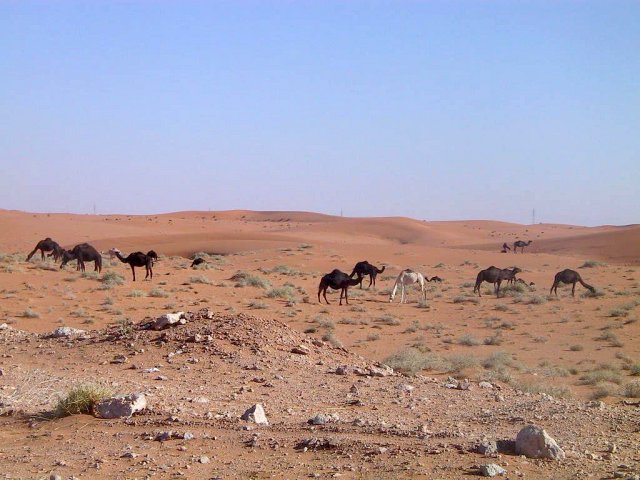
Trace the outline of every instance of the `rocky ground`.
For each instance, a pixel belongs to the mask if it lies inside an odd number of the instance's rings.
[[[307,478],[457,478],[481,475],[480,466],[494,462],[506,470],[507,478],[632,478],[640,472],[640,412],[637,402],[629,401],[607,404],[597,401],[556,399],[546,394],[525,393],[501,382],[481,383],[420,375],[404,376],[342,348],[298,332],[279,321],[244,315],[224,315],[203,310],[186,313],[182,322],[154,331],[154,317],[132,325],[121,325],[54,338],[46,334],[27,333],[5,325],[0,332],[2,359],[2,416],[0,420],[0,461],[4,478],[47,478],[53,474],[65,478]],[[117,393],[143,392],[149,407],[131,418],[106,420],[83,414],[56,419],[51,413],[56,399],[80,381],[101,383]],[[513,443],[519,430],[529,424],[541,425],[556,440],[567,456],[561,460],[534,459],[515,454]],[[260,425],[240,419],[248,407],[262,404],[270,425]],[[482,440],[497,441],[498,452],[487,456],[475,452]]]

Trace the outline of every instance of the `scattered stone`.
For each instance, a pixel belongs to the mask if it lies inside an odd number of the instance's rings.
[[[321,438],[314,437],[306,439],[300,441],[296,444],[295,449],[302,450],[306,452],[308,450],[323,450],[334,449],[339,447],[339,443],[335,439],[331,438]]]
[[[496,441],[490,440],[485,437],[481,440],[479,444],[477,444],[475,448],[475,452],[488,457],[497,455],[498,451],[498,447]]]
[[[485,464],[480,467],[480,471],[482,476],[489,477],[502,476],[506,474],[506,470],[498,465],[493,463],[489,464]]]
[[[397,389],[401,391],[403,393],[410,396],[415,388],[414,386],[407,384],[401,384],[397,386]]]
[[[206,464],[210,463],[210,460],[208,456],[202,456],[197,460],[202,464]]]
[[[529,425],[521,429],[517,435],[515,444],[516,454],[524,455],[530,458],[544,458],[560,460],[565,458],[565,453],[557,444],[553,438],[549,436],[543,428],[533,425]]]
[[[349,372],[348,366],[344,365],[342,365],[335,368],[335,374],[340,375],[347,375]]]
[[[105,399],[97,403],[94,409],[95,416],[107,419],[130,417],[135,413],[145,409],[147,405],[147,401],[144,394],[138,393],[139,394],[121,395]]]
[[[110,362],[113,364],[123,364],[127,362],[129,358],[124,355],[115,355],[112,361]]]
[[[121,454],[121,458],[128,458],[133,459],[137,457],[139,455],[133,452],[127,452],[122,455]]]
[[[487,389],[492,389],[495,387],[489,382],[485,381],[481,381],[478,385],[480,388]]]
[[[155,441],[159,441],[162,442],[167,441],[173,438],[174,438],[174,433],[171,431],[164,431],[166,432],[161,432],[157,434],[154,438]]]
[[[321,413],[308,420],[308,423],[312,425],[323,425],[327,423],[330,423],[339,421],[339,417],[336,413],[330,414],[323,414]]]
[[[242,420],[253,422],[259,425],[269,425],[266,415],[263,408],[262,404],[259,403],[254,405],[244,412],[245,413],[241,416]]]
[[[293,353],[303,355],[308,355],[310,352],[309,348],[303,345],[299,345],[294,347],[293,347],[291,351]]]
[[[187,441],[192,440],[195,438],[193,433],[187,431],[183,434],[181,436],[182,439]]]
[[[186,324],[186,317],[184,312],[178,312],[174,313],[170,313],[164,314],[156,319],[156,320],[152,325],[153,330],[161,330],[173,325],[180,324]]]
[[[51,474],[49,478],[49,480],[62,480],[62,476],[55,474]]]
[[[62,327],[59,327],[49,334],[48,337],[55,338],[63,338],[77,336],[87,332],[84,330],[78,329],[66,326]]]

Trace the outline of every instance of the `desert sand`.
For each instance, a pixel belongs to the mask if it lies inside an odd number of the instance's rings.
[[[615,471],[638,472],[640,329],[637,319],[640,308],[640,226],[520,225],[486,220],[434,222],[402,218],[345,218],[305,212],[181,212],[149,216],[44,214],[0,210],[0,323],[1,367],[0,386],[0,463],[7,478],[46,478],[53,473],[80,478],[308,478],[456,478],[478,475],[478,465],[493,462],[504,466],[510,478],[611,478]],[[57,398],[79,382],[103,382],[119,393],[146,392],[150,409],[128,420],[104,421],[88,415],[48,418]],[[128,265],[105,258],[101,275],[93,272],[93,262],[82,275],[72,262],[63,269],[38,253],[27,263],[24,258],[39,240],[49,236],[66,248],[87,241],[103,252],[114,246],[125,252],[154,250],[160,255],[151,281],[143,281],[145,269],[138,269],[135,284]],[[481,437],[512,441],[519,429],[530,422],[544,427],[566,451],[568,459],[558,462],[529,459],[506,452],[491,460],[470,451]],[[350,287],[348,305],[338,306],[338,291],[329,293],[330,306],[317,301],[319,277],[337,268],[348,273],[360,259],[384,268],[375,288]],[[520,268],[527,284],[496,298],[488,284],[482,286],[482,297],[472,294],[477,271],[491,265]],[[413,288],[407,304],[389,303],[389,292],[398,273],[405,267],[445,279],[442,283],[428,283],[426,303]],[[140,325],[163,314],[178,311],[211,313],[164,333],[145,330]],[[548,295],[555,273],[566,268],[575,269],[598,293],[588,296],[583,286],[558,288],[558,297]],[[248,425],[238,417],[255,402],[264,404],[270,427]],[[392,366],[396,373],[383,377],[354,374],[353,368],[368,368],[378,362]],[[88,332],[74,340],[46,338],[47,333],[62,325]],[[194,440],[152,441],[158,431],[194,432]],[[524,254],[500,253],[501,244],[532,239]],[[303,451],[295,446],[313,437],[330,440],[327,449]],[[305,423],[317,413],[335,414],[335,420],[319,427]],[[450,389],[450,377],[471,382],[469,390]],[[189,268],[195,252],[204,252],[205,264]],[[301,343],[310,349],[308,356],[291,352]],[[191,342],[195,335],[213,335],[207,342]],[[349,367],[345,376],[333,373],[341,364]],[[111,363],[117,354],[128,357],[125,363]],[[253,281],[243,286],[238,271]],[[479,388],[484,379],[492,388]],[[134,450],[134,459],[121,456]],[[144,373],[153,366],[159,373]]]

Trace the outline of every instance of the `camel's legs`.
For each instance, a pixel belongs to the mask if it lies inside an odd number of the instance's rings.
[[[132,272],[133,276],[133,280],[135,283],[135,269],[133,265],[130,265],[131,267]]]
[[[327,304],[331,304],[330,303],[327,299],[326,294],[328,287],[325,286],[323,292],[323,296]]]
[[[572,291],[572,295],[574,298],[575,294],[575,290],[576,282],[573,282]]]

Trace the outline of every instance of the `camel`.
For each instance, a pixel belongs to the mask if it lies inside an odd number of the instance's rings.
[[[357,262],[350,276],[352,278],[357,274],[361,278],[360,285],[361,290],[362,288],[362,279],[368,275],[370,279],[370,282],[368,287],[369,289],[373,283],[374,289],[376,284],[376,278],[377,274],[383,273],[386,267],[384,266],[380,269],[379,269],[365,260],[366,261]]]
[[[85,261],[94,261],[94,271],[101,272],[102,264],[102,256],[94,247],[86,243],[76,245],[72,250],[65,250],[62,255],[62,262],[60,266],[61,270],[70,260],[77,259],[77,270],[85,271]]]
[[[349,275],[335,268],[332,272],[323,276],[319,284],[318,297],[319,304],[321,301],[320,293],[322,293],[327,304],[329,304],[326,295],[327,290],[329,287],[335,290],[341,289],[340,301],[339,305],[342,305],[343,295],[348,306],[348,290],[349,286],[354,286],[362,282],[362,277],[360,274],[357,279],[352,279]]]
[[[63,250],[58,243],[54,241],[49,237],[48,237],[43,240],[39,241],[33,250],[27,255],[26,261],[28,262],[37,251],[40,250],[42,260],[46,259],[45,258],[45,252],[52,252],[50,256],[53,256],[56,262],[61,257]]]
[[[205,263],[205,261],[203,258],[199,257],[194,259],[191,265],[191,269],[192,268],[198,265]]]
[[[157,253],[153,250],[149,250],[146,255],[152,259],[152,266],[158,261],[158,257]]]
[[[421,289],[423,300],[426,300],[425,277],[421,273],[408,269],[404,269],[398,276],[394,284],[392,292],[391,291],[389,302],[391,303],[394,299],[399,285],[401,288],[401,298],[400,303],[405,303],[405,288],[410,285],[417,283],[419,284]],[[408,301],[408,294],[407,299]]]
[[[525,242],[523,241],[519,240],[515,242],[514,243],[514,248],[513,250],[515,255],[517,253],[517,249],[520,248],[521,248],[521,253],[524,253],[524,248],[532,243],[532,240],[527,241],[529,242]]]
[[[575,287],[578,282],[584,287],[588,289],[591,293],[595,293],[595,288],[585,283],[582,279],[579,273],[573,270],[569,269],[565,269],[565,270],[558,272],[555,276],[553,284],[550,290],[550,294],[555,292],[557,297],[557,288],[560,283],[568,284],[572,284],[572,296],[575,296]]]
[[[473,291],[478,293],[481,298],[481,284],[486,281],[493,284],[497,297],[499,297],[500,286],[503,280],[515,280],[515,275],[523,271],[517,267],[510,269],[500,269],[494,266],[492,266],[484,270],[482,270],[478,273],[475,286]]]
[[[429,280],[426,276],[425,279],[429,282],[442,282],[445,280],[440,277],[436,276],[435,276],[430,279]]]
[[[508,253],[506,252],[511,250],[511,248],[506,244],[508,243],[504,242],[502,248],[501,253]]]
[[[146,271],[145,280],[150,277],[151,280],[153,277],[153,257],[149,253],[154,254],[156,252],[150,251],[147,255],[139,251],[131,253],[125,258],[117,248],[112,248],[110,251],[122,262],[130,265],[132,272],[134,282],[136,281],[135,274],[135,267],[145,267]]]

